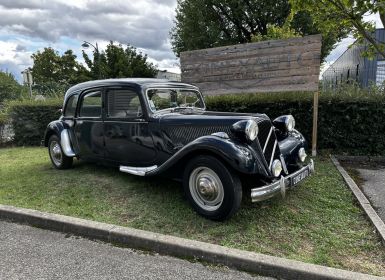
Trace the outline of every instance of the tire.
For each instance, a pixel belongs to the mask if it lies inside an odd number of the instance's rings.
[[[198,156],[189,161],[185,169],[183,179],[183,185],[185,194],[195,211],[202,216],[211,220],[220,221],[226,220],[236,213],[240,206],[242,198],[242,186],[238,176],[234,171],[228,168],[215,157],[211,156]]]
[[[73,159],[72,157],[69,157],[64,154],[61,146],[59,137],[57,135],[53,135],[49,138],[48,145],[48,150],[51,161],[53,165],[56,169],[68,169],[72,167]]]

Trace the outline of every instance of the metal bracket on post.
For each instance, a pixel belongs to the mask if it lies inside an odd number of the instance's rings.
[[[319,93],[318,91],[314,93],[313,104],[313,124],[312,143],[312,155],[314,158],[317,154],[317,137],[318,119],[318,111],[319,97]]]

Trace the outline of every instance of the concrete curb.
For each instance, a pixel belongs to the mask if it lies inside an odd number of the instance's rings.
[[[20,222],[47,229],[70,233],[86,237],[128,246],[132,248],[153,251],[161,254],[174,256],[184,258],[192,258],[212,263],[219,264],[245,271],[255,273],[260,275],[288,279],[330,279],[334,280],[341,279],[385,279],[379,277],[311,264],[251,252],[228,248],[222,246],[191,240],[124,227],[55,214],[46,213],[34,210],[19,208],[11,206],[0,205],[0,219]]]
[[[336,155],[333,157],[337,158],[342,161],[346,161],[359,163],[364,162],[370,163],[385,164],[385,157],[383,156],[350,156],[340,155]]]
[[[360,205],[365,212],[376,229],[381,238],[384,245],[385,245],[385,224],[377,214],[371,205],[369,201],[359,188],[352,178],[348,174],[345,169],[341,166],[339,162],[335,156],[331,155],[331,159],[333,163],[336,167],[342,176],[344,180],[354,194]]]

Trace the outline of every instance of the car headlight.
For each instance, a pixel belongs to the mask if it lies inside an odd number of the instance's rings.
[[[284,115],[277,118],[273,121],[274,126],[280,130],[283,131],[287,131],[289,132],[294,130],[295,128],[295,120],[293,116],[291,115]]]
[[[254,141],[257,137],[259,129],[258,130],[258,125],[254,120],[250,119],[248,120],[242,120],[237,122],[232,125],[231,130],[234,135],[243,140],[250,141]]]
[[[301,162],[305,162],[307,156],[306,152],[304,148],[300,148],[298,152],[298,157]]]
[[[248,120],[246,124],[245,130],[246,136],[249,139],[247,140],[253,141],[255,140],[258,134],[258,130],[259,131],[257,123],[253,120]]]
[[[277,159],[273,161],[271,169],[272,173],[274,177],[278,177],[281,174],[282,170],[282,165],[280,160]]]

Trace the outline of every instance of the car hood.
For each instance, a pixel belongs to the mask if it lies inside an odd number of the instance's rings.
[[[196,111],[190,112],[183,112],[166,113],[158,115],[159,120],[161,125],[189,125],[198,126],[217,125],[222,126],[231,125],[236,122],[241,120],[248,119],[252,118],[259,122],[263,120],[269,120],[269,118],[264,114],[236,113],[230,112],[202,111],[203,112]]]
[[[253,114],[237,113],[221,112],[201,111],[203,112],[184,113],[180,112],[176,113],[165,113],[158,115],[160,128],[163,138],[168,145],[173,150],[177,150],[190,142],[202,136],[208,135],[219,132],[224,132],[230,135],[231,133],[231,126],[238,121],[248,119],[253,119],[263,126],[267,126],[267,131],[270,129],[271,125],[270,119],[264,114]]]

